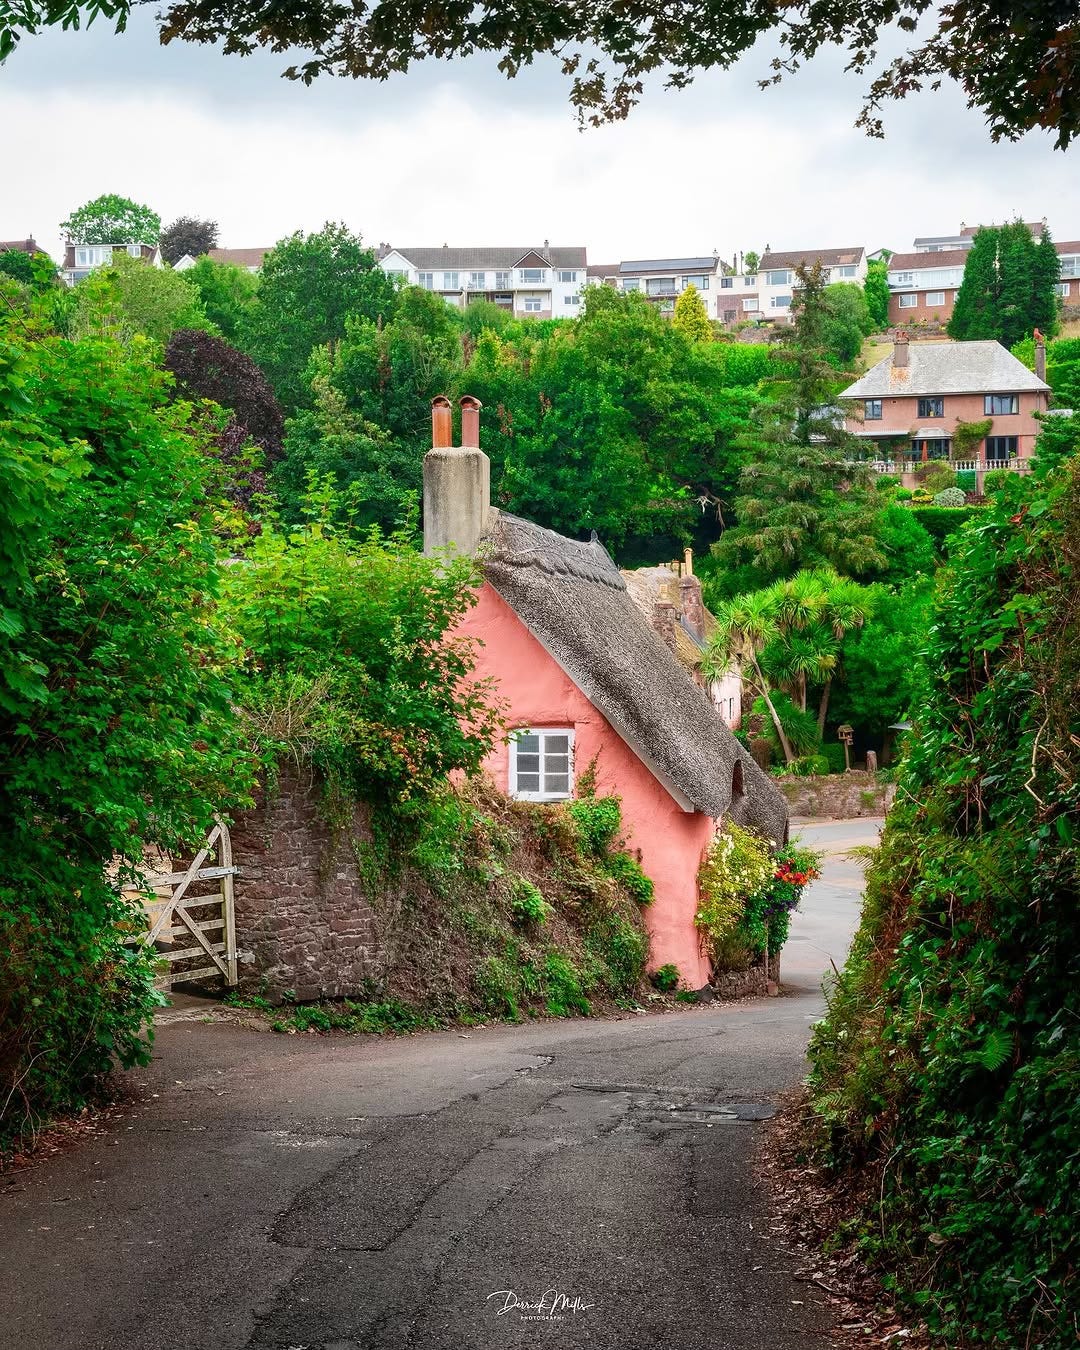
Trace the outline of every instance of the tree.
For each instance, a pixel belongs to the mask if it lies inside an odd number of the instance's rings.
[[[881,331],[888,328],[890,291],[888,280],[888,260],[873,260],[868,263],[867,275],[864,284],[864,288],[869,318],[872,326],[870,331]]]
[[[171,333],[162,363],[175,377],[177,395],[187,399],[208,399],[230,411],[244,438],[257,444],[263,452],[268,466],[282,456],[284,425],[280,407],[263,372],[250,358],[221,339],[203,330],[182,329]]]
[[[839,369],[849,369],[861,353],[864,338],[873,328],[869,315],[867,299],[863,288],[853,283],[836,283],[826,287],[823,298],[827,316],[823,328],[823,341],[825,351]]]
[[[910,712],[917,685],[919,656],[927,638],[934,587],[932,577],[917,578],[897,592],[881,585],[869,589],[873,607],[872,621],[845,634],[841,645],[840,656],[846,677],[834,695],[834,716],[877,738],[886,735],[891,724],[902,721]]]
[[[655,0],[605,0],[584,7],[570,0],[498,0],[441,11],[433,23],[427,5],[378,0],[359,9],[289,0],[259,9],[233,0],[175,0],[160,14],[160,40],[221,44],[228,54],[249,54],[261,47],[302,53],[284,74],[308,84],[321,73],[384,80],[421,60],[482,52],[497,54],[503,72],[511,78],[541,55],[555,55],[573,81],[570,98],[582,120],[595,124],[625,118],[637,102],[650,75],[663,71],[666,87],[685,88],[699,70],[730,69],[766,33],[774,34],[781,48],[763,85],[776,83],[827,47],[847,48],[848,68],[862,75],[878,68],[880,47],[891,48],[925,19],[926,0],[902,0],[885,8],[874,0],[827,0],[826,8],[780,9],[769,0],[694,0],[675,11]],[[985,114],[993,140],[1014,139],[1036,126],[1056,130],[1058,147],[1065,148],[1080,127],[1080,42],[1069,6],[1028,6],[1017,0],[945,0],[920,32],[921,40],[874,74],[857,123],[873,135],[882,135],[880,105],[953,79],[960,85],[969,106]],[[104,15],[122,29],[135,0],[26,0],[0,14],[0,61],[8,56],[22,36],[50,24],[79,28],[81,19]]]
[[[161,219],[151,208],[115,194],[105,194],[75,210],[60,226],[67,241],[78,244],[156,244],[160,233]]]
[[[760,652],[779,636],[775,613],[765,593],[759,591],[740,596],[723,603],[715,612],[716,625],[702,660],[702,671],[707,679],[720,679],[734,661],[742,668],[749,664],[754,673],[756,686],[765,704],[786,761],[790,763],[796,757],[760,664]]]
[[[949,336],[959,340],[995,339],[1010,348],[1038,327],[1049,335],[1056,331],[1058,307],[1055,289],[1060,273],[1060,264],[1051,239],[1037,246],[1026,224],[1018,220],[1007,225],[979,229],[967,260],[964,276],[948,326]]]
[[[343,339],[348,316],[359,316],[375,322],[390,320],[396,308],[396,293],[392,279],[379,268],[373,251],[342,224],[327,224],[321,231],[305,236],[301,231],[278,243],[264,259],[257,300],[240,322],[240,344],[263,368],[287,413],[303,404],[306,394],[303,376],[314,348]]]
[[[259,277],[243,268],[229,263],[220,263],[204,255],[183,273],[185,280],[197,289],[208,320],[228,342],[235,344],[246,316],[254,306],[259,286]]]
[[[32,284],[34,280],[34,270],[31,255],[20,249],[11,249],[0,253],[0,273],[11,277],[28,285]]]
[[[737,523],[726,531],[713,550],[718,571],[715,587],[730,595],[722,571],[730,568],[742,589],[751,577],[757,586],[792,574],[801,567],[827,563],[843,575],[859,577],[887,565],[877,540],[877,524],[881,507],[870,468],[862,462],[859,441],[844,428],[842,411],[836,406],[837,375],[827,358],[826,344],[832,319],[823,269],[817,263],[811,268],[796,268],[799,283],[793,323],[775,348],[776,378],[766,386],[758,424],[746,441],[745,456],[734,504]]]
[[[759,267],[760,257],[756,251],[751,250],[746,252],[744,256],[744,270],[746,274],[753,274],[757,272]]]
[[[672,322],[673,326],[690,340],[695,342],[712,340],[713,332],[704,303],[696,287],[691,283],[685,287],[676,301]]]
[[[182,328],[208,328],[208,322],[197,290],[185,279],[185,275],[166,268],[153,267],[143,260],[116,253],[110,265],[98,269],[76,286],[74,311],[69,324],[69,333],[73,338],[109,330],[126,342],[140,334],[164,345],[175,330]]]
[[[142,913],[121,896],[118,884],[135,881],[150,845],[175,850],[196,840],[215,814],[245,800],[254,770],[237,734],[226,672],[232,651],[213,615],[218,568],[203,512],[205,457],[165,402],[164,382],[146,350],[94,336],[74,342],[51,336],[33,338],[15,321],[0,325],[0,463],[5,483],[0,516],[0,827],[5,849],[0,889],[0,1137],[85,1102],[97,1083],[119,1063],[147,1062],[154,1004],[152,955],[123,945]]]
[[[218,243],[218,226],[216,222],[183,216],[178,218],[163,230],[158,241],[163,260],[173,266],[186,256],[197,259],[207,254]]]

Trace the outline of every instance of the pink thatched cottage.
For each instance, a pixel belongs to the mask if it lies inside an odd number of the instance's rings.
[[[673,962],[688,987],[703,988],[711,975],[695,929],[698,868],[720,821],[727,816],[779,842],[787,837],[787,806],[782,796],[734,736],[706,694],[685,671],[634,602],[617,567],[597,539],[580,543],[490,506],[490,463],[479,447],[479,402],[462,398],[462,446],[452,446],[452,408],[445,397],[433,402],[433,447],[424,462],[424,552],[454,550],[478,558],[484,580],[478,602],[461,625],[461,631],[482,640],[477,673],[494,677],[509,708],[510,739],[491,754],[486,767],[501,790],[524,800],[549,801],[574,797],[576,775],[595,761],[598,791],[620,796],[627,840],[655,885],[655,899],[644,915],[650,932],[652,968]]]

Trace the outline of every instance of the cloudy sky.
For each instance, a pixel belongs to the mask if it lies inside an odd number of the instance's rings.
[[[634,257],[856,244],[906,249],[916,234],[945,233],[971,222],[1047,216],[1056,238],[1080,239],[1080,181],[1072,155],[1056,152],[1043,132],[1009,145],[992,145],[980,119],[951,88],[887,110],[887,140],[871,141],[853,127],[863,81],[844,75],[839,57],[820,60],[778,89],[759,92],[754,81],[767,72],[768,50],[751,53],[734,73],[704,75],[689,92],[652,91],[626,124],[579,133],[555,64],[540,66],[508,84],[488,60],[425,65],[383,85],[323,79],[309,89],[278,77],[287,60],[269,53],[241,59],[187,44],[159,47],[150,11],[143,9],[121,37],[100,23],[81,33],[54,32],[24,40],[0,72],[0,123],[6,130],[0,193],[0,239],[32,234],[51,251],[60,251],[59,223],[72,208],[106,191],[152,204],[166,223],[181,213],[216,219],[226,246],[266,245],[297,228],[315,230],[327,219],[343,220],[370,241],[400,244],[585,244],[596,263]]]

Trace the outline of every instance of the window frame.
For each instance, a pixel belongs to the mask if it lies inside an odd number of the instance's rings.
[[[917,404],[917,418],[944,418],[944,396],[931,396],[929,397],[919,397]]]
[[[564,304],[568,306],[576,306],[580,304],[580,294],[575,292],[575,293],[564,295]]]
[[[429,290],[434,290],[434,272],[430,271],[418,271],[418,277],[417,284],[419,288]]]
[[[578,278],[577,270],[571,269],[560,269],[557,273],[558,280],[560,284],[576,285]]]
[[[532,286],[543,285],[547,283],[547,269],[543,268],[519,268],[519,281],[522,286]]]
[[[913,293],[898,294],[898,309],[905,309],[916,308],[918,304],[918,295]]]
[[[984,462],[988,464],[1008,464],[1018,456],[1019,438],[1015,435],[1004,435],[1002,436],[986,436],[984,443]],[[991,454],[991,442],[1004,442],[1007,451],[1006,455]]]
[[[927,306],[944,306],[946,302],[945,295],[945,289],[928,291],[925,293],[924,302]]]
[[[1015,416],[1019,414],[1019,394],[984,394],[984,416]],[[1008,399],[1009,407],[996,406],[1005,402]]]
[[[785,295],[770,296],[770,308],[784,310],[790,310],[793,299],[793,294],[787,294]]]
[[[522,305],[522,309],[524,313],[538,314],[543,312],[543,300],[541,296],[523,296]]]
[[[857,265],[849,264],[845,264],[836,266],[838,277],[843,280],[851,279],[857,277]]]
[[[883,400],[879,397],[877,398],[866,398],[863,400],[864,404],[864,421],[875,420],[882,420],[883,414]],[[876,407],[876,411],[871,410]]]
[[[575,728],[562,726],[538,727],[517,727],[511,732],[508,744],[508,795],[515,800],[544,802],[572,800],[574,796],[575,778]],[[544,742],[548,736],[567,736],[567,769],[568,789],[565,794],[546,792],[542,786],[546,777],[545,763],[548,752]],[[537,791],[521,790],[518,785],[518,737],[537,735],[540,739],[537,752],[539,763],[537,779],[540,786]]]
[[[766,286],[791,286],[794,281],[794,274],[792,270],[788,269],[775,269],[765,271]]]

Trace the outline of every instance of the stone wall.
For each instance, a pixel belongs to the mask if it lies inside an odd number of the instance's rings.
[[[278,1002],[286,990],[301,1000],[362,995],[378,977],[381,963],[375,915],[365,893],[355,855],[355,843],[371,837],[366,814],[358,808],[344,828],[332,828],[325,819],[319,783],[293,765],[283,765],[274,791],[261,794],[254,809],[240,814],[230,830],[237,873],[235,880],[236,928],[241,988]]]
[[[866,816],[880,816],[885,814],[895,795],[895,785],[878,782],[878,775],[861,770],[853,770],[848,773],[824,776],[780,777],[775,780],[787,801],[791,815],[795,817],[845,819]]]
[[[772,954],[769,960],[769,968],[766,972],[763,956],[756,965],[743,970],[713,972],[708,988],[712,996],[721,1000],[730,1000],[753,996],[763,996],[776,992],[780,983],[780,955]]]

